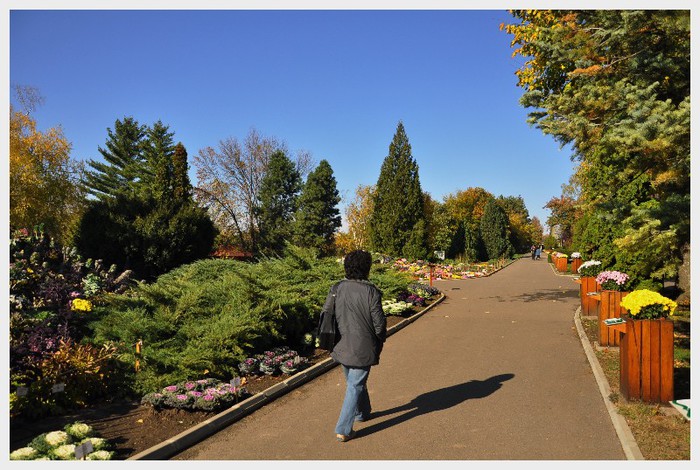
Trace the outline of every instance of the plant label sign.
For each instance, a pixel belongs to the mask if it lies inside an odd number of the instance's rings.
[[[230,382],[232,386],[236,387],[240,387],[241,385],[241,378],[239,377],[234,377]]]
[[[90,441],[86,441],[86,442],[75,447],[75,455],[76,459],[84,459],[84,457],[93,451],[93,446],[91,442]]]
[[[52,393],[60,393],[64,391],[65,389],[65,384],[63,383],[58,383],[52,386]]]

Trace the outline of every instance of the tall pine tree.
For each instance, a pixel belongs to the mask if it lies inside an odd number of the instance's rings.
[[[142,189],[149,192],[155,196],[157,200],[164,201],[172,199],[173,158],[174,150],[174,146],[173,139],[174,133],[169,131],[169,126],[165,125],[160,121],[156,121],[147,131],[143,154],[145,159],[145,163],[141,179],[138,184]]]
[[[423,210],[423,197],[418,174],[418,166],[411,153],[411,147],[402,122],[399,123],[389,149],[389,153],[382,165],[374,196],[374,210],[370,219],[370,230],[373,248],[378,251],[394,256],[406,254],[404,249],[410,237],[411,242],[408,248],[412,255],[425,251],[426,240],[420,236],[425,233],[425,218]]]
[[[279,254],[283,249],[286,241],[291,241],[293,233],[293,217],[297,207],[297,201],[301,187],[301,176],[294,163],[286,155],[283,151],[278,150],[271,155],[266,172],[261,181],[256,211],[259,228],[259,251],[265,254]]]
[[[108,138],[104,148],[98,146],[98,150],[105,161],[88,160],[89,169],[85,173],[82,184],[87,193],[101,199],[113,197],[118,193],[130,189],[132,184],[138,181],[142,174],[144,159],[142,152],[146,133],[146,127],[139,124],[133,117],[126,117],[122,120],[116,119],[114,130],[107,128]]]
[[[327,160],[321,160],[317,168],[310,173],[299,197],[299,206],[296,213],[295,228],[295,241],[299,246],[316,248],[322,256],[331,254],[333,246],[334,234],[341,225],[341,218],[338,206],[340,198],[332,168]]]

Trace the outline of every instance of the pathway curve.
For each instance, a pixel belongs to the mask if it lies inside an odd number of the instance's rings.
[[[368,384],[376,418],[356,425],[357,437],[346,443],[335,442],[334,427],[343,398],[344,380],[338,367],[287,394],[178,455],[173,460],[581,460],[622,460],[626,459],[572,319],[578,304],[578,286],[570,278],[556,275],[546,261],[523,258],[488,278],[434,282],[448,296],[441,304],[387,340],[379,365],[372,369]]]

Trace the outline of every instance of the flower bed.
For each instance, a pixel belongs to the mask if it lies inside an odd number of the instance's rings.
[[[174,408],[190,410],[215,411],[231,406],[236,403],[243,397],[248,395],[247,391],[239,385],[235,385],[210,378],[193,381],[187,381],[165,387],[161,391],[147,394],[142,399],[142,404],[151,406],[156,409],[169,408]]]
[[[483,262],[479,263],[433,264],[433,280],[464,279],[469,279],[483,277],[488,275],[496,270],[496,265],[491,263]],[[430,279],[430,264],[423,261],[410,262],[404,258],[400,258],[393,262],[394,269],[411,274],[416,279]]]
[[[76,460],[76,449],[80,446],[88,452],[82,457],[86,460],[111,460],[114,453],[110,448],[108,441],[95,435],[92,427],[84,423],[75,422],[65,426],[63,430],[58,430],[40,434],[24,447],[17,449],[10,453],[10,460]]]

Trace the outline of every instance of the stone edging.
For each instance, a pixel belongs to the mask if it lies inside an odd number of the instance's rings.
[[[627,423],[623,416],[619,414],[616,407],[609,398],[611,391],[608,381],[586,334],[580,319],[581,307],[579,306],[574,315],[574,319],[578,334],[598,385],[602,397],[624,452],[628,460],[645,460]]]
[[[335,367],[338,363],[330,357],[307,369],[301,371],[281,382],[272,386],[177,435],[128,458],[125,460],[166,460],[208,437],[293,389],[321,375]],[[446,296],[442,292],[440,298],[424,309],[387,329],[387,338],[416,320],[444,300]]]

